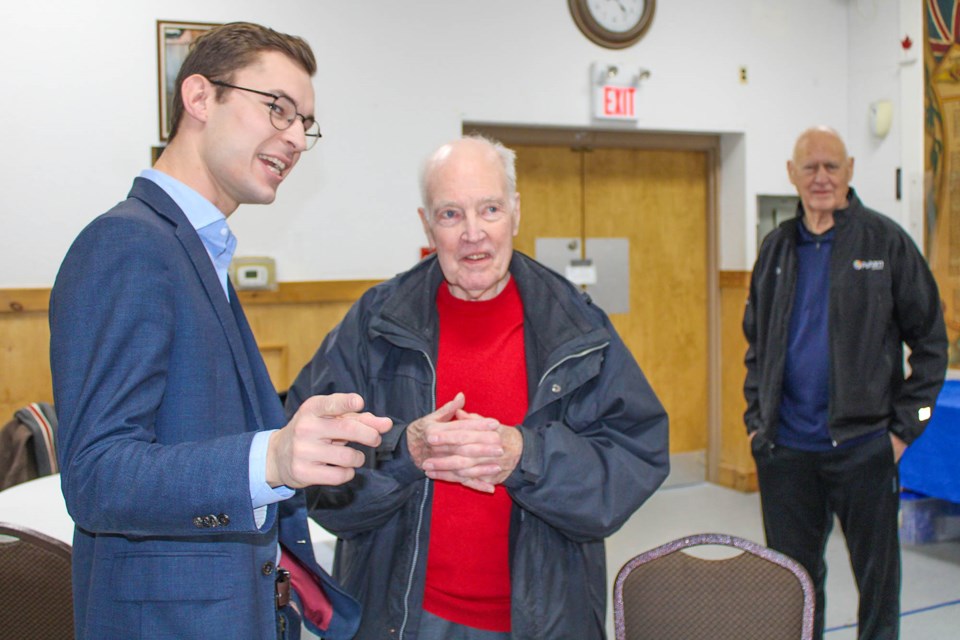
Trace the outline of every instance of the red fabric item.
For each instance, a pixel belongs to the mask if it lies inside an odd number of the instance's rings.
[[[294,555],[290,553],[281,545],[281,555],[279,565],[290,572],[291,586],[298,593],[303,609],[302,615],[322,630],[327,630],[333,615],[333,607],[326,595],[318,578],[297,559]]]
[[[507,632],[511,629],[510,612],[509,528],[512,500],[503,486],[497,486],[494,494],[486,494],[455,483],[435,481],[423,609],[451,622],[488,631]],[[465,301],[453,297],[445,285],[438,291],[439,337],[437,368],[437,407],[450,401],[460,391],[465,392],[465,411],[497,419],[501,424],[514,426],[520,423],[526,413],[528,401],[523,329],[523,306],[513,279],[496,298],[486,301]]]

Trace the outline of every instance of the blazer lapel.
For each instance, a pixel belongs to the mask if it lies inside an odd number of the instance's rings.
[[[262,417],[250,362],[244,346],[238,323],[225,294],[212,262],[198,234],[184,214],[171,198],[156,184],[146,179],[136,178],[132,189],[129,195],[144,202],[160,215],[169,220],[175,226],[175,234],[192,264],[223,329],[239,376],[255,416],[258,430],[264,428]],[[231,295],[237,296],[230,286]]]

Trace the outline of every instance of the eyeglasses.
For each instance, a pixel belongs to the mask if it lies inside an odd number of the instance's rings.
[[[306,150],[311,150],[322,136],[318,124],[313,117],[306,116],[296,111],[296,105],[293,100],[286,96],[278,95],[267,92],[234,85],[220,80],[209,80],[213,85],[246,91],[274,99],[268,106],[270,113],[270,121],[275,128],[282,131],[290,128],[298,117],[301,119],[306,137]]]

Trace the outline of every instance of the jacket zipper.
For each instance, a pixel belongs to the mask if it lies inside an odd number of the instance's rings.
[[[403,640],[410,613],[409,597],[413,585],[420,548],[420,540],[422,529],[423,517],[428,496],[430,481],[428,477],[424,481],[424,491],[419,508],[417,527],[415,533],[414,551],[404,596],[404,613],[398,635],[398,640]],[[580,358],[596,351],[604,349],[609,345],[609,340],[602,343],[573,354],[564,357],[546,370],[538,383],[538,387],[542,386],[547,376],[564,363],[570,360]],[[422,353],[430,368],[432,376],[432,387],[431,402],[432,410],[436,411],[436,385],[437,381],[436,370],[429,356],[426,351],[417,349]],[[521,510],[521,521],[523,518],[523,510]]]
[[[579,352],[568,355],[562,358],[547,369],[541,377],[536,388],[541,388],[549,375],[567,361],[582,358],[596,351],[602,350],[609,346],[610,342],[606,341],[597,345],[585,349]],[[515,508],[519,509],[521,523],[525,522],[525,516],[526,510],[515,503]],[[543,612],[538,611],[533,614],[538,615]],[[511,567],[511,580],[513,580],[512,571]],[[513,607],[513,602],[511,602],[511,612]],[[528,630],[524,629],[519,632],[525,632]],[[517,626],[514,626],[514,630],[517,631]]]
[[[544,382],[547,376],[565,362],[572,359],[583,357],[595,351],[604,349],[609,345],[609,341],[608,341],[586,349],[580,352],[568,355],[557,362],[545,371],[538,383],[539,388]]]
[[[414,550],[406,587],[403,604],[404,613],[398,636],[398,640],[403,640],[410,612],[409,599],[413,584],[419,555],[423,518],[425,507],[429,493],[430,479],[425,477],[423,494],[419,508],[417,524],[415,535]],[[419,350],[423,355],[430,368],[432,376],[432,386],[431,401],[432,411],[436,411],[436,389],[437,379],[436,370],[427,352],[423,350]]]

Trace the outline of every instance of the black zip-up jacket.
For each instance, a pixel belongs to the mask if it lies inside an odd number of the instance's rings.
[[[847,208],[834,212],[835,229],[830,266],[828,314],[830,364],[828,428],[836,445],[878,430],[890,430],[908,444],[920,436],[928,421],[945,376],[947,361],[947,339],[938,288],[926,262],[909,235],[894,221],[864,206],[851,187]],[[804,214],[801,203],[796,217],[780,225],[763,242],[753,273],[742,327],[749,345],[745,360],[747,373],[743,391],[748,405],[744,417],[748,433],[758,432],[752,445],[755,451],[773,442],[779,422],[779,411],[789,327],[797,276],[797,228]],[[910,346],[910,376],[904,380],[903,342]]]
[[[662,483],[669,471],[667,415],[631,354],[601,310],[565,279],[516,251],[509,267],[522,298],[529,399],[527,414],[519,426],[524,446],[519,464],[504,484],[513,502],[510,527],[511,637],[516,640],[597,640],[604,637],[607,588],[604,543]],[[308,492],[314,500],[313,517],[339,538],[333,572],[362,604],[363,614],[356,640],[416,640],[422,606],[431,518],[432,483],[411,460],[404,436],[407,424],[435,410],[438,321],[435,300],[443,279],[437,258],[431,256],[407,272],[366,292],[330,334],[290,389],[286,409],[291,412],[310,395],[352,390],[364,396],[367,411],[393,418],[395,424],[375,453],[365,447],[366,463],[347,486]],[[485,549],[464,549],[464,553],[486,553]]]

